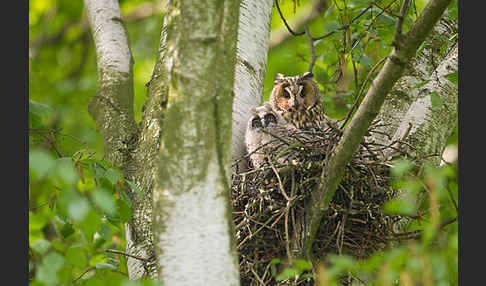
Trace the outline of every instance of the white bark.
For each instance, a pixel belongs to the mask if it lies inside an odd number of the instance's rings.
[[[89,20],[96,49],[97,61],[98,69],[106,70],[110,70],[118,74],[131,72],[131,55],[125,30],[122,24],[121,13],[118,0],[107,0],[103,1],[95,0],[85,0],[85,8]],[[112,79],[113,73],[105,72],[101,74],[103,77],[103,82],[108,82]]]
[[[220,175],[217,164],[216,154],[214,154],[208,167],[208,172],[205,179],[194,186],[187,192],[176,194],[170,190],[166,189],[154,193],[154,201],[164,201],[165,208],[163,212],[155,214],[154,221],[164,221],[165,231],[159,235],[157,247],[164,250],[158,257],[161,271],[160,275],[165,285],[239,285],[239,272],[233,256],[228,254],[235,252],[231,249],[231,239],[228,234],[228,220],[226,205],[228,199],[220,194],[221,186],[218,180]],[[192,169],[195,166],[187,166]]]
[[[415,154],[422,157],[433,154],[442,154],[448,139],[457,125],[458,113],[458,90],[457,85],[451,82],[443,76],[458,71],[458,47],[456,46],[431,75],[428,83],[419,89],[419,94],[411,104],[401,121],[395,133],[392,138],[392,141],[402,139],[408,131],[407,141],[413,146],[416,146]],[[431,96],[435,91],[442,99],[442,104],[436,107],[432,106]],[[439,156],[433,156],[427,161],[431,161],[435,164],[439,164],[440,160]]]
[[[448,50],[452,48],[451,43],[448,39],[452,37],[457,31],[457,22],[449,20],[446,13],[439,22],[435,25],[431,34],[426,40],[423,48],[419,55],[413,58],[407,66],[403,76],[395,85],[389,96],[388,95],[377,118],[378,118],[388,125],[380,128],[380,131],[390,136],[390,139],[386,136],[377,134],[375,137],[376,141],[382,144],[389,144],[402,120],[412,104],[417,98],[421,97],[420,92],[426,87],[418,88],[414,88],[416,85],[426,81],[436,79],[433,74],[437,67],[443,60],[445,56],[437,54],[438,49],[443,45],[447,45]]]
[[[169,1],[166,12],[165,52],[162,68],[167,77],[167,107],[164,113],[159,153],[157,160],[158,167],[153,194],[153,221],[154,247],[157,258],[158,276],[164,285],[239,285],[238,259],[235,242],[230,199],[231,141],[231,122],[233,98],[234,76],[236,61],[239,1],[195,0]]]
[[[247,122],[249,118],[249,111],[252,107],[261,105],[263,92],[268,50],[272,9],[272,0],[242,0],[240,7],[237,47],[237,61],[235,71],[234,96],[233,107],[232,140],[232,159],[235,160],[239,159],[246,154],[246,148],[244,142],[244,138]],[[248,169],[248,161],[242,160],[238,165],[237,171],[242,172]]]

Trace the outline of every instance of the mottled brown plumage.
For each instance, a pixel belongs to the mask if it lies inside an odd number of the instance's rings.
[[[304,74],[292,77],[286,77],[281,74],[277,74],[274,83],[274,87],[271,93],[269,101],[273,110],[283,117],[289,123],[298,129],[321,129],[325,127],[325,116],[323,112],[320,91],[313,79],[313,74],[309,72]]]

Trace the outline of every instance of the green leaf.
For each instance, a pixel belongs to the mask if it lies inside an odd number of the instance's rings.
[[[339,23],[335,21],[330,21],[324,24],[324,30],[328,32],[329,32],[339,29],[341,27]]]
[[[412,87],[415,89],[415,88],[419,88],[423,86],[429,82],[430,82],[430,78],[429,80],[426,80],[419,83]]]
[[[382,263],[384,259],[384,257],[383,253],[375,253],[369,258],[361,263],[360,268],[366,272],[369,273],[371,273],[379,268]]]
[[[418,57],[422,52],[425,47],[426,43],[426,41],[424,41],[419,47],[416,52],[416,57]]]
[[[30,246],[33,250],[41,255],[44,255],[49,250],[50,246],[50,242],[44,239],[38,239],[36,240],[30,244]]]
[[[56,252],[50,252],[43,258],[41,264],[38,269],[36,273],[36,279],[46,285],[57,285],[58,281],[57,273],[63,266],[65,261],[63,256]]]
[[[125,180],[129,185],[132,190],[136,193],[139,199],[143,199],[144,198],[144,194],[143,193],[137,185],[132,182],[128,180]]]
[[[83,268],[87,266],[87,258],[85,250],[81,247],[72,247],[67,250],[66,254],[66,258],[67,262],[68,263],[73,266],[79,268]]]
[[[391,215],[414,215],[416,211],[415,202],[409,198],[412,196],[406,196],[403,198],[396,198],[389,201],[384,204],[383,209],[384,212]]]
[[[396,21],[395,18],[384,13],[377,18],[377,23],[390,26],[395,25]]]
[[[95,267],[100,263],[106,263],[107,261],[106,256],[103,254],[99,254],[92,256],[89,261],[89,265]],[[101,269],[103,269],[102,267]]]
[[[116,205],[115,200],[112,195],[108,192],[101,188],[98,188],[90,192],[92,200],[93,200],[94,204],[102,210],[106,215],[110,216],[114,216],[116,213]]]
[[[54,165],[54,161],[55,161],[54,157],[48,152],[44,150],[40,149],[35,149],[29,152],[29,169],[40,178],[44,177],[48,172]]]
[[[29,113],[35,114],[35,115],[40,117],[41,118],[47,118],[48,116],[53,110],[51,106],[42,103],[31,100],[29,100]]]
[[[130,208],[131,208],[132,204],[132,202],[126,190],[122,190],[119,192],[121,200],[125,201]]]
[[[117,267],[109,263],[101,262],[99,263],[98,263],[94,266],[98,269],[103,269],[116,270],[117,268]]]
[[[447,9],[449,13],[448,14],[450,19],[452,20],[456,20],[458,17],[458,12],[457,1],[451,1],[449,4]]]
[[[456,84],[458,83],[458,72],[456,71],[457,72],[450,73],[444,76],[446,78],[453,83]]]
[[[352,269],[356,266],[357,266],[356,262],[352,257],[345,255],[330,255],[329,259],[331,263],[332,263],[334,268],[339,271],[343,271]]]
[[[113,232],[109,226],[105,223],[103,223],[100,228],[98,232],[105,241],[111,241],[112,239],[112,234]]]
[[[278,281],[287,280],[285,279],[293,278],[299,274],[301,273],[295,268],[286,268],[279,274],[275,277],[275,280]]]
[[[68,157],[63,157],[55,160],[55,165],[53,171],[53,177],[54,181],[64,187],[69,186],[75,186],[79,178],[79,175],[74,168],[73,162],[72,158]]]
[[[123,179],[123,174],[118,169],[110,168],[104,173],[104,177],[108,179],[111,183],[113,185],[117,183],[119,181]]]
[[[128,222],[130,220],[131,216],[131,209],[130,207],[125,201],[121,200],[117,200],[116,203],[117,207],[117,211],[118,217],[122,223]]]
[[[431,97],[431,101],[432,107],[440,107],[443,103],[443,101],[439,94],[435,91],[433,91],[430,96]]]
[[[368,56],[367,55],[363,53],[360,58],[359,61],[360,65],[366,68],[371,67],[374,63],[373,59]]]
[[[299,259],[294,261],[294,264],[297,268],[299,270],[303,272],[304,271],[313,269],[312,268],[312,264],[309,262],[305,260]]]
[[[86,198],[80,196],[76,196],[78,197],[76,198],[71,199],[68,205],[67,213],[69,217],[75,221],[80,221],[84,219],[90,210],[91,209],[89,205],[89,203]]]
[[[75,232],[75,231],[72,224],[70,223],[65,223],[60,230],[61,234],[64,237],[62,238],[66,238],[68,237]]]
[[[87,215],[91,208],[91,207],[88,201],[85,197],[81,195],[76,190],[70,189],[59,193],[59,210],[62,216],[67,216],[75,222],[79,222],[83,220]]]
[[[391,169],[391,174],[396,177],[401,177],[407,173],[413,166],[412,162],[408,161],[410,160],[402,159],[398,159],[393,162],[393,166]]]
[[[92,210],[90,210],[85,219],[82,221],[80,225],[84,235],[86,239],[90,242],[94,241],[93,240],[94,233],[100,228],[101,222],[101,217],[96,211]]]

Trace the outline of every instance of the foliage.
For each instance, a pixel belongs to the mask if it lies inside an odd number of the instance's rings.
[[[155,285],[150,281],[129,281],[126,276],[126,259],[124,255],[106,252],[106,250],[125,251],[124,224],[131,216],[131,202],[125,191],[127,184],[134,189],[135,185],[124,179],[119,169],[113,168],[103,160],[101,140],[87,111],[88,99],[97,92],[96,58],[94,47],[83,10],[83,1],[37,1],[29,1],[29,43],[30,67],[29,104],[29,276],[32,285]],[[135,19],[135,12],[159,2],[135,1],[120,2],[123,14],[127,17],[126,25],[130,38],[134,60],[135,106],[137,120],[141,118],[141,111],[145,96],[145,84],[150,78],[159,41],[161,21],[160,12],[145,18]]]
[[[404,198],[391,201],[385,208],[389,213],[409,216],[411,220],[405,234],[385,251],[379,252],[364,260],[358,260],[347,255],[328,254],[326,258],[314,267],[313,275],[308,270],[309,262],[296,260],[292,267],[286,268],[280,273],[272,272],[277,281],[285,279],[297,279],[305,270],[308,276],[314,276],[317,281],[317,285],[338,285],[339,281],[348,280],[353,281],[353,285],[458,285],[458,240],[457,211],[456,207],[458,194],[457,173],[457,166],[453,164],[447,164],[440,167],[427,166],[417,174],[417,169],[411,161],[402,159],[395,162],[392,172],[394,180],[393,185],[404,192]],[[415,208],[420,192],[425,192],[426,196],[419,208]],[[274,259],[273,265],[280,263],[280,259]]]
[[[47,1],[35,0],[29,2],[29,249],[29,278],[32,285],[154,285],[150,280],[130,281],[126,278],[126,256],[105,251],[109,249],[125,251],[124,223],[129,219],[131,201],[123,189],[136,187],[124,178],[120,172],[104,161],[101,140],[87,111],[88,100],[96,93],[97,83],[96,54],[81,1]],[[320,265],[314,268],[317,280],[330,285],[335,284],[341,274],[370,279],[378,284],[391,285],[399,280],[405,285],[449,285],[457,283],[457,222],[441,228],[440,223],[457,216],[450,195],[457,201],[457,171],[455,165],[446,165],[437,168],[427,167],[419,174],[414,174],[411,163],[399,160],[396,165],[395,184],[404,190],[406,199],[389,203],[387,210],[405,215],[416,215],[407,229],[412,235],[422,233],[419,237],[397,245],[364,261],[356,261],[350,257],[331,255]],[[348,35],[340,31],[326,38],[314,42],[317,59],[314,69],[315,78],[322,92],[326,113],[333,118],[341,118],[347,114],[356,98],[365,78],[373,66],[390,51],[395,19],[390,13],[381,13],[380,9],[373,7],[350,25]],[[159,43],[162,20],[160,1],[121,0],[120,4],[129,36],[131,50],[134,59],[135,119],[139,122],[146,92],[145,83],[149,81],[155,61]],[[269,51],[264,91],[264,101],[268,99],[275,74],[296,75],[307,71],[310,60],[310,49],[305,35],[290,38]],[[340,27],[367,8],[371,1],[355,0],[325,1],[330,4],[309,23],[310,33],[316,37]],[[295,265],[283,272],[273,272],[278,280],[288,279],[297,275],[310,275],[308,262],[295,260]],[[408,28],[427,1],[416,0],[406,19],[404,29]],[[294,1],[279,1],[283,13],[288,20],[292,18]],[[429,194],[416,211],[413,202],[419,192],[426,189]],[[272,18],[272,32],[282,26],[282,21],[274,6]],[[156,7],[153,14],[138,19],[136,13],[150,6]],[[457,4],[454,0],[449,8],[451,18],[457,18]],[[447,143],[457,146],[457,129]],[[297,10],[314,1],[297,1]],[[433,105],[441,105],[440,97],[432,96]],[[453,82],[457,82],[457,73],[446,77]],[[342,86],[335,83],[342,71]],[[385,6],[390,1],[377,1]]]
[[[131,218],[131,201],[126,192],[126,183],[134,188],[134,184],[123,178],[121,171],[110,166],[105,161],[94,158],[91,149],[84,147],[72,154],[60,154],[59,147],[61,138],[75,138],[53,129],[47,129],[44,125],[49,114],[53,109],[48,106],[30,100],[30,123],[38,127],[31,130],[31,144],[29,152],[29,273],[33,285],[57,285],[75,283],[82,285],[108,285],[104,280],[110,280],[110,285],[129,285],[126,278],[126,257],[122,255],[106,252],[110,250],[124,251],[125,247],[124,224]],[[153,285],[148,282],[144,284],[138,282],[132,285]]]

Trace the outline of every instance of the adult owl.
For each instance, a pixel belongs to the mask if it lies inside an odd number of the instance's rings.
[[[247,125],[245,137],[245,141],[250,160],[254,168],[259,168],[265,164],[268,159],[273,159],[279,155],[282,150],[299,141],[302,142],[309,140],[308,136],[299,134],[297,129],[285,121],[286,120],[273,110],[270,102],[265,102],[263,106],[255,107],[250,110],[251,115]],[[285,155],[278,158],[276,163],[285,164],[294,156]],[[293,154],[290,150],[288,153]]]
[[[279,73],[274,80],[274,85],[269,100],[273,110],[279,114],[289,123],[298,129],[323,129],[326,125],[321,100],[320,91],[313,79],[313,73],[307,72],[302,75],[298,75],[293,77],[289,76],[285,76]]]

